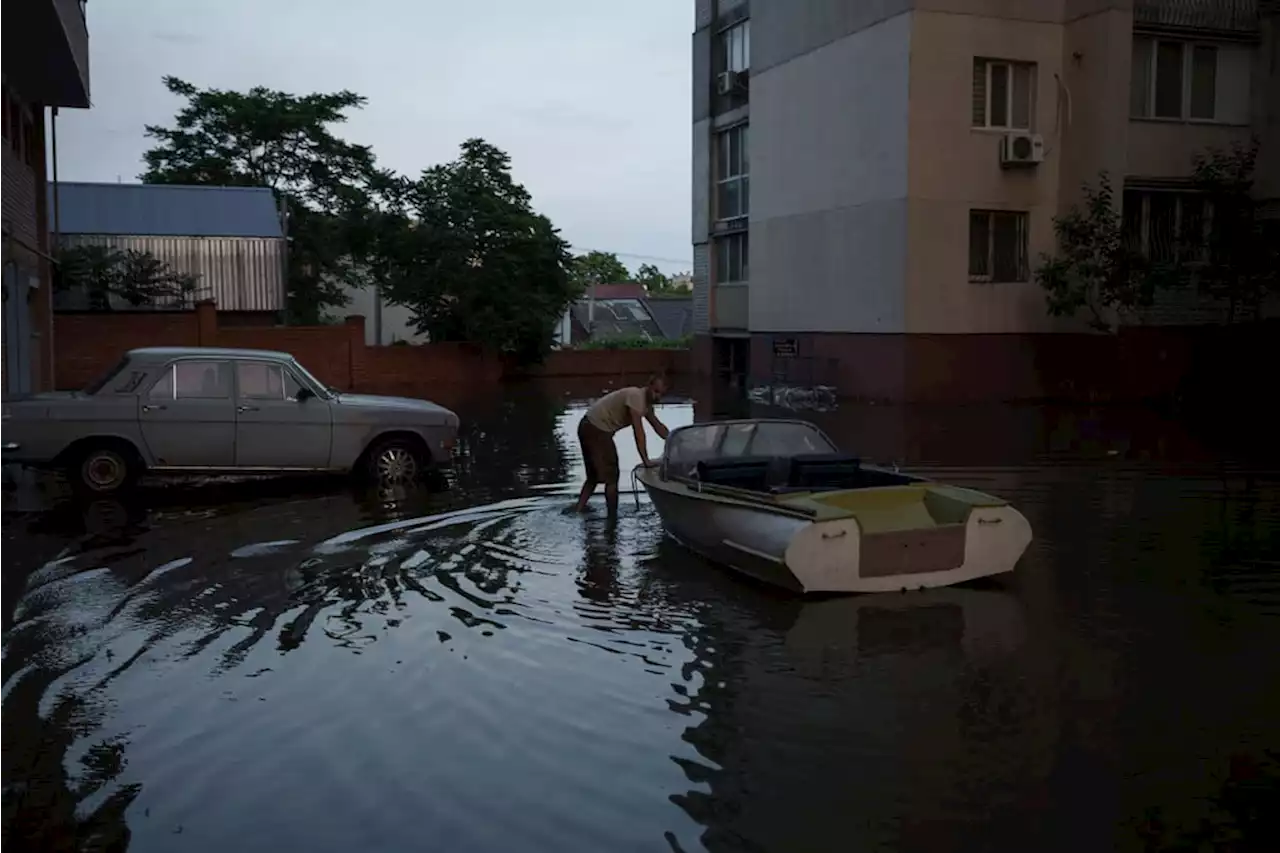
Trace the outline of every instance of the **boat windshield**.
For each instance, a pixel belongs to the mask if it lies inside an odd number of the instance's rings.
[[[666,442],[664,455],[667,462],[681,468],[693,465],[702,460],[748,456],[765,456],[788,457],[805,454],[838,452],[828,439],[816,428],[810,424],[796,421],[737,422],[700,424],[682,428],[673,433]]]

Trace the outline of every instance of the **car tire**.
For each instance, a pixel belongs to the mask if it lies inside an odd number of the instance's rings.
[[[122,493],[134,485],[141,474],[142,464],[130,449],[114,442],[91,446],[79,453],[67,472],[68,478],[76,489],[85,493],[100,496]]]
[[[409,439],[395,437],[377,442],[370,450],[365,461],[365,475],[370,482],[377,485],[406,485],[418,482],[427,472],[430,462],[421,446]]]

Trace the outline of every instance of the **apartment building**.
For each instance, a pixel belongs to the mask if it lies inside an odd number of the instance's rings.
[[[56,144],[56,107],[88,108],[90,104],[88,36],[84,0],[25,0],[6,5],[3,32],[3,95],[2,208],[3,230],[3,394],[53,389],[52,283],[51,228],[53,217],[46,188]]]
[[[1035,337],[1082,330],[1080,322],[1050,319],[1032,273],[1037,257],[1054,248],[1053,218],[1079,200],[1081,186],[1106,170],[1123,198],[1125,221],[1135,238],[1154,247],[1201,214],[1188,186],[1193,152],[1263,136],[1258,185],[1275,196],[1277,180],[1275,4],[1270,0],[697,0],[693,49],[693,218],[695,321],[703,365],[746,367],[755,379],[799,374],[839,386],[841,393],[887,399],[925,399],[931,388],[996,371],[1016,385],[1020,364],[1036,358]]]

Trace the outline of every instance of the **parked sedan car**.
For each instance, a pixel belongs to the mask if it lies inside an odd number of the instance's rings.
[[[458,434],[459,418],[450,410],[425,400],[343,393],[322,384],[289,354],[269,351],[194,347],[135,349],[84,391],[34,394],[5,402],[3,414],[3,462],[65,470],[73,484],[100,495],[130,486],[141,474],[335,472],[363,474],[388,484],[415,480],[432,466],[448,463]]]

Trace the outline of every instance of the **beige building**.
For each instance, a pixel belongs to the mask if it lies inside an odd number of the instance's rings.
[[[1016,385],[1040,335],[1080,330],[1080,323],[1052,320],[1032,273],[1036,258],[1054,248],[1053,218],[1079,199],[1080,187],[1106,169],[1122,196],[1126,225],[1154,252],[1201,213],[1188,184],[1193,153],[1261,135],[1260,186],[1276,196],[1276,11],[1262,0],[697,0],[694,40],[693,219],[695,314],[704,357],[764,377],[837,384],[843,394],[896,399],[927,397],[930,386],[986,372],[995,386]],[[1173,305],[1153,322],[1194,322],[1205,318]]]

